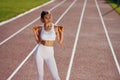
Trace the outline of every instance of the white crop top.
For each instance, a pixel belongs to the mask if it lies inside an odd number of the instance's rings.
[[[53,41],[55,40],[56,36],[54,28],[54,24],[52,24],[52,26],[51,30],[47,32],[46,30],[45,32],[44,25],[42,26],[41,35],[40,35],[42,40],[46,40]]]

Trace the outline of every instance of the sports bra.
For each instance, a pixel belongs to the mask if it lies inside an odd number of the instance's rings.
[[[52,24],[52,26],[51,30],[47,32],[46,30],[45,32],[44,25],[42,26],[41,35],[40,36],[42,40],[46,40],[53,41],[56,39],[56,36],[54,28],[54,24]]]

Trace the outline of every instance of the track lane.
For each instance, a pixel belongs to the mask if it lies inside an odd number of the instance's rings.
[[[101,4],[106,1],[102,0],[100,1],[98,1],[101,12],[103,16],[104,21],[109,35],[113,48],[118,62],[119,67],[120,65],[120,53],[119,55],[120,51],[120,36],[119,38],[120,34],[120,26],[119,28],[120,24],[120,15],[117,14],[114,10],[115,9],[112,9],[110,5],[105,4]],[[120,66],[119,68],[119,76],[120,74]]]
[[[99,7],[98,2],[95,0],[96,6],[98,10],[99,15],[103,26],[105,33],[107,39],[111,52],[112,55],[116,66],[119,74],[120,76],[120,66],[117,59],[115,51],[112,45],[111,40],[109,36],[108,31],[105,24],[104,20],[102,16],[102,14]]]
[[[94,1],[90,0],[88,0],[87,6],[85,12],[82,26],[81,28],[81,32],[79,38],[76,54],[74,60],[74,62],[71,75],[70,80],[119,80],[120,78],[118,72],[118,71],[114,62],[113,56],[112,56],[110,48],[106,37],[105,34],[102,23],[100,18]]]
[[[78,41],[81,28],[83,18],[86,6],[87,2],[87,0],[85,0],[84,3],[81,15],[79,22],[78,27],[76,34],[76,35],[73,48],[72,51],[72,53],[69,65],[67,73],[66,80],[69,80],[71,72],[71,70],[73,63],[74,58],[76,51],[77,43]]]

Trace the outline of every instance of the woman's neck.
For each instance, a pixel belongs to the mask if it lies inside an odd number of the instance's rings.
[[[48,23],[43,25],[46,27],[51,26],[52,26],[52,23]]]
[[[46,23],[48,24],[44,24],[44,28],[46,31],[50,31],[52,26],[52,23]]]

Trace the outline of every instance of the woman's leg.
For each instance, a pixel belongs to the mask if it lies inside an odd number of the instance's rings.
[[[57,68],[56,63],[53,55],[51,58],[50,56],[50,58],[46,60],[47,66],[49,67],[50,71],[51,72],[54,79],[55,80],[60,80],[60,79]]]
[[[37,51],[35,55],[35,60],[38,72],[38,80],[43,80],[44,76],[44,62],[43,58],[39,55],[38,56],[39,51]]]

